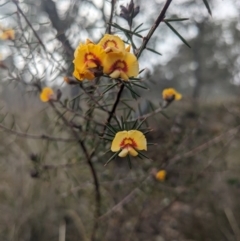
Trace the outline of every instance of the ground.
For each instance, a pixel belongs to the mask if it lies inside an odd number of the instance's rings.
[[[98,240],[132,241],[172,241],[176,240],[183,241],[191,240],[204,241],[240,240],[240,205],[239,201],[240,191],[240,162],[239,135],[240,113],[239,102],[235,100],[222,103],[173,103],[171,107],[165,111],[167,118],[160,114],[153,117],[149,120],[149,125],[155,130],[147,136],[148,141],[159,145],[151,145],[147,153],[151,160],[145,160],[135,159],[131,161],[133,166],[130,170],[128,164],[125,159],[118,159],[107,166],[103,167],[106,157],[101,157],[101,162],[95,162],[101,186],[102,206],[97,232]],[[1,216],[0,221],[0,240],[32,240],[37,241],[58,240],[61,228],[66,227],[66,241],[89,240],[93,224],[94,198],[94,192],[91,176],[87,167],[77,156],[76,146],[69,144],[59,144],[36,140],[25,139],[1,132],[1,150],[0,201]],[[160,182],[154,179],[153,174],[160,169],[167,170],[167,180]],[[52,168],[44,168],[50,164],[57,165]],[[59,165],[69,162],[68,166],[63,167]],[[43,117],[44,121],[48,121],[47,117]],[[37,161],[39,155],[41,160]]]

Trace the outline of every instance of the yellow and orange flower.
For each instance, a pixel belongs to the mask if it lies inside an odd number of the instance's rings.
[[[75,78],[81,81],[85,79],[92,80],[95,78],[94,70],[99,68],[102,67],[102,63],[104,58],[106,54],[102,47],[98,45],[93,44],[90,40],[87,40],[86,44],[80,44],[76,50],[74,54],[75,60],[74,58],[73,64],[74,62],[74,72],[73,74]]]
[[[14,40],[15,38],[15,31],[12,29],[0,29],[2,30],[0,34],[0,39],[3,40]]]
[[[125,45],[123,41],[122,41],[120,37],[108,34],[105,34],[103,38],[102,38],[98,44],[101,46],[102,46],[106,53],[113,52],[120,52],[125,51]]]
[[[157,180],[162,182],[166,180],[167,172],[165,170],[161,170],[157,172],[155,176],[155,177]]]
[[[135,77],[138,75],[139,71],[139,65],[136,56],[133,54],[125,51],[120,53],[115,52],[111,52],[107,54],[103,62],[103,72],[108,75],[112,78],[120,78],[124,80],[129,80],[129,77]]]
[[[126,47],[124,43],[120,37],[108,34],[105,34],[98,44],[94,44],[91,40],[87,39],[85,44],[80,43],[74,54],[75,59],[73,60],[74,65],[74,69],[73,76],[77,79],[81,81],[85,79],[92,80],[97,76],[99,76],[104,73],[108,75],[112,78],[120,78],[127,81],[131,77],[136,77],[139,72],[139,65],[136,56],[130,52],[130,46]]]
[[[118,156],[120,157],[124,157],[128,155],[129,154],[133,156],[137,156],[138,154],[138,150],[147,150],[147,143],[146,139],[144,135],[141,131],[135,130],[132,130],[128,131],[121,131],[116,134],[112,142],[111,149],[112,152],[119,152]]]
[[[168,89],[164,89],[162,93],[162,96],[165,101],[170,102],[174,100],[180,100],[182,97],[182,95],[173,88],[166,88]]]
[[[43,88],[40,94],[40,98],[42,102],[47,102],[54,99],[54,92],[50,87],[46,87],[44,88]]]

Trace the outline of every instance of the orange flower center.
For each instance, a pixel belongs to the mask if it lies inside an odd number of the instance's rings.
[[[91,53],[87,53],[86,55],[85,53],[84,60],[85,63],[91,62],[95,63],[97,66],[101,65],[101,61],[100,60],[95,54]]]
[[[135,148],[137,147],[137,145],[135,141],[131,138],[124,138],[122,142],[120,143],[120,147],[123,149],[129,147],[129,146]]]
[[[112,40],[108,40],[104,43],[103,48],[106,49],[108,47],[113,47],[118,48],[116,41]]]
[[[115,62],[112,66],[111,71],[118,70],[120,71],[127,72],[128,69],[127,66],[126,62],[122,60],[119,60]]]

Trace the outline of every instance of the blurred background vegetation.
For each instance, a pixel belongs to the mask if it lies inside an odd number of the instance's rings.
[[[160,52],[161,56],[145,50],[140,59],[140,69],[146,68],[141,77],[149,90],[137,89],[142,97],[128,104],[134,107],[136,116],[150,112],[153,106],[158,106],[161,100],[161,91],[167,87],[174,87],[184,95],[182,102],[174,103],[166,110],[148,119],[148,125],[155,130],[147,136],[148,141],[159,145],[150,147],[147,154],[152,160],[133,160],[131,170],[126,160],[118,159],[103,167],[109,156],[100,151],[92,158],[99,180],[102,199],[100,216],[95,240],[138,241],[208,240],[219,241],[223,240],[240,241],[240,155],[239,146],[240,102],[239,98],[240,70],[240,3],[236,1],[207,0],[213,13],[211,17],[202,0],[173,1],[165,17],[169,19],[180,18],[190,18],[186,21],[170,23],[192,48],[190,48],[162,22],[147,46]],[[35,82],[61,90],[63,99],[74,100],[71,108],[85,111],[87,103],[79,103],[77,96],[84,94],[79,87],[67,85],[63,81],[64,76],[71,76],[73,68],[72,63],[74,50],[79,43],[87,38],[98,41],[105,32],[112,5],[111,1],[69,0],[27,0],[18,1],[1,0],[0,5],[0,25],[15,30],[15,39],[7,41],[0,40],[0,78],[0,120],[0,241],[28,241],[57,240],[61,241],[90,240],[94,222],[95,196],[91,173],[76,142],[63,142],[29,137],[28,134],[37,136],[46,135],[62,138],[71,138],[69,132],[47,105],[40,102]],[[140,12],[134,20],[135,27],[143,22],[142,28],[147,29],[140,34],[145,35],[154,22],[166,1],[161,0],[149,1],[139,0]],[[121,5],[126,5],[129,1],[114,1],[114,22],[126,28],[128,24],[119,16]],[[152,174],[161,169],[167,170],[167,179],[161,182],[154,179]],[[100,145],[92,136],[82,133],[91,148]],[[123,33],[115,29],[114,33],[124,37]],[[68,118],[72,118],[71,113],[62,112]],[[134,39],[139,46],[142,40]],[[96,120],[103,121],[101,114]]]

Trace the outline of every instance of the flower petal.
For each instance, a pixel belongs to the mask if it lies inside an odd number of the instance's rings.
[[[85,79],[92,80],[96,77],[94,75],[85,65],[84,67],[80,69],[81,68],[75,68],[74,73],[73,71],[73,75],[76,79],[81,81]]]
[[[126,148],[122,149],[122,151],[117,155],[120,157],[126,157],[129,151],[128,148]]]
[[[169,102],[173,101],[174,100],[180,100],[182,97],[182,95],[173,88],[166,88],[168,89],[164,89],[162,93],[162,95],[163,99]]]
[[[176,93],[175,96],[175,100],[179,100],[182,99],[182,95],[180,93]]]
[[[129,79],[127,75],[128,74],[125,74],[122,70],[120,73],[121,80],[122,79],[126,81],[129,80]]]
[[[114,138],[112,142],[111,149],[111,151],[116,152],[118,152],[120,149],[121,144],[124,139],[127,138],[128,138],[128,132],[126,131],[121,131],[117,133]]]
[[[40,96],[41,101],[43,102],[47,102],[52,99],[54,94],[53,90],[49,87],[46,87],[42,89]]]
[[[112,52],[117,51],[124,51],[125,49],[125,45],[123,41],[117,36],[112,35],[108,34],[105,34],[103,38],[102,38],[98,44],[102,46],[105,50],[105,51],[109,52],[114,51]]]
[[[15,31],[12,29],[6,29],[1,31],[3,32],[0,34],[0,39],[3,40],[14,40],[15,38]]]
[[[130,52],[131,48],[131,45],[128,45],[125,49],[126,52]]]
[[[126,75],[123,75],[123,76],[125,80],[129,78],[125,78],[127,77],[135,77],[138,75],[139,71],[139,65],[136,56],[130,53],[126,52],[119,53],[115,52],[111,52],[107,54],[103,62],[103,72],[106,74],[110,74],[116,70],[118,70],[124,73]]]
[[[137,77],[137,76],[139,72],[139,64],[137,59],[135,55],[131,53],[126,52],[125,59],[128,66],[129,66],[128,71],[126,74],[130,77]]]
[[[156,173],[155,178],[159,181],[165,181],[167,174],[167,172],[165,170],[161,170]]]
[[[119,78],[121,74],[122,73],[118,70],[115,70],[109,75],[110,77],[116,79],[114,78]]]
[[[103,59],[105,58],[106,54],[102,47],[98,45],[93,44],[90,40],[87,40],[87,44],[80,44],[76,50],[74,54],[74,62],[73,60],[74,66],[74,71],[73,75],[79,80],[87,79],[90,80],[94,79],[94,74],[88,69],[97,68],[101,66],[102,66]]]
[[[138,152],[133,148],[129,146],[128,149],[129,154],[132,156],[137,156],[138,154]]]
[[[146,139],[144,135],[141,131],[135,130],[132,130],[128,131],[129,138],[133,139],[136,144],[136,147],[134,147],[138,150],[147,150],[147,143]]]

